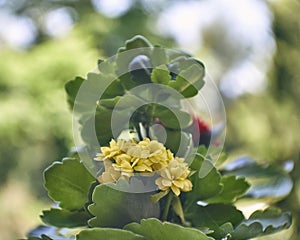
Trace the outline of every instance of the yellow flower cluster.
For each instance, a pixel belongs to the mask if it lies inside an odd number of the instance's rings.
[[[109,147],[101,147],[101,153],[97,154],[95,160],[104,161],[105,170],[98,179],[100,183],[116,182],[120,177],[128,178],[133,175],[134,172],[145,173],[149,173],[157,171],[161,177],[157,179],[155,183],[156,183],[161,191],[169,191],[170,189],[178,196],[181,191],[190,191],[192,188],[192,183],[187,178],[190,173],[188,166],[183,160],[185,159],[174,157],[172,152],[164,147],[164,145],[155,140],[151,140],[146,137],[144,140],[137,142],[133,140],[125,140],[121,139],[116,142],[115,140],[111,140]]]
[[[159,173],[161,177],[157,179],[156,180],[155,182],[158,186],[160,190],[167,191],[170,189],[172,190],[174,194],[178,196],[180,193],[180,191],[187,192],[192,190],[192,185],[191,181],[186,178],[190,175],[190,171],[187,164],[185,163],[183,158],[176,158],[172,160],[171,161],[167,167],[160,170]]]

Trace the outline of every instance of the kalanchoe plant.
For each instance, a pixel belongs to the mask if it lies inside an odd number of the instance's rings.
[[[55,162],[45,170],[45,185],[49,195],[57,204],[53,208],[43,211],[41,217],[46,226],[41,226],[27,234],[29,240],[73,239],[82,240],[101,239],[110,240],[156,240],[160,239],[169,240],[186,239],[205,240],[218,239],[244,240],[277,232],[291,226],[291,214],[274,207],[256,211],[248,219],[235,205],[240,199],[259,198],[268,198],[270,206],[289,194],[292,184],[288,174],[282,169],[269,166],[260,166],[247,158],[241,158],[229,163],[214,165],[213,156],[207,152],[212,136],[212,131],[206,123],[191,111],[184,111],[181,102],[198,94],[204,83],[204,64],[183,53],[166,51],[159,47],[153,47],[144,37],[136,36],[126,42],[126,46],[120,49],[112,61],[100,61],[96,71],[88,74],[86,79],[78,77],[66,84],[69,104],[76,115],[81,127],[80,131],[85,147],[72,152],[60,162]],[[91,98],[87,99],[78,97],[85,83],[91,84],[86,87]],[[88,148],[90,161],[86,163],[81,152]],[[90,140],[95,136],[100,147]],[[131,50],[128,56],[124,57],[123,53]],[[275,191],[283,186],[285,191]],[[117,119],[117,126],[113,125],[114,119]],[[101,88],[101,98],[97,91]],[[96,132],[93,136],[91,129]]]

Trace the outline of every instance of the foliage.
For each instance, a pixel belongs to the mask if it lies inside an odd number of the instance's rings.
[[[129,112],[135,102],[141,102],[140,108],[133,112],[133,117],[129,119],[129,126],[134,133],[134,140],[111,142],[109,147],[103,147],[95,160],[107,161],[116,158],[111,166],[122,176],[112,182],[99,183],[88,171],[80,158],[80,151],[72,157],[53,164],[45,171],[45,185],[51,198],[59,203],[57,207],[43,212],[42,220],[46,223],[58,228],[82,227],[79,233],[70,237],[81,240],[93,238],[102,239],[181,239],[185,237],[202,240],[219,239],[245,240],[249,238],[266,235],[288,228],[291,224],[291,214],[276,208],[268,208],[264,211],[256,211],[248,218],[234,205],[238,199],[267,196],[275,202],[280,199],[272,189],[279,187],[280,183],[292,186],[289,176],[281,170],[270,167],[262,167],[245,159],[235,161],[225,165],[218,169],[212,164],[211,156],[206,156],[205,147],[196,145],[197,151],[190,161],[190,168],[187,168],[182,158],[174,157],[172,153],[181,154],[176,144],[178,140],[166,141],[170,158],[169,165],[158,170],[154,175],[165,176],[159,171],[166,171],[174,161],[178,161],[176,172],[182,167],[187,174],[179,177],[190,181],[193,187],[181,192],[174,191],[170,184],[148,192],[129,192],[131,184],[140,184],[144,182],[131,175],[133,171],[114,166],[119,162],[118,157],[137,157],[132,162],[145,161],[151,159],[157,163],[166,159],[154,159],[156,152],[147,154],[143,153],[139,159],[137,143],[160,145],[157,141],[151,142],[143,137],[151,137],[150,130],[153,123],[163,124],[168,132],[188,135],[185,129],[192,124],[192,117],[181,109],[179,100],[194,96],[203,87],[204,65],[185,54],[175,55],[160,50],[163,56],[162,61],[157,61],[155,49],[144,37],[138,36],[127,41],[125,47],[120,49],[115,61],[99,64],[99,73],[88,73],[86,81],[79,77],[67,84],[68,102],[79,117],[82,135],[88,147],[93,147],[90,143],[86,129],[91,123],[91,108],[96,107],[95,124],[102,123],[96,128],[98,141],[105,146],[113,136],[110,128],[112,109],[121,115],[126,114],[125,109]],[[260,185],[251,185],[251,177],[264,177],[266,187],[264,194],[258,195]],[[140,93],[130,92],[134,88],[153,82],[158,89],[144,88]],[[92,99],[79,98],[80,92],[85,83]],[[138,48],[130,58],[123,58],[122,51]],[[53,239],[41,234],[29,236],[29,239]],[[167,89],[171,88],[182,94],[178,100]],[[153,96],[157,97],[160,103],[164,102],[168,108],[152,102]],[[105,166],[97,174],[97,179],[109,170]],[[153,169],[141,171],[141,174],[152,174]],[[97,91],[100,87],[104,92],[99,99]],[[125,68],[126,74],[116,74]],[[126,130],[125,126],[121,125],[120,132]],[[140,176],[145,178],[154,181],[150,176]],[[282,181],[272,181],[275,176]],[[129,151],[133,149],[134,155],[130,156]],[[60,235],[57,239],[68,239]],[[175,177],[171,181],[178,181]],[[147,149],[144,144],[142,149]],[[285,197],[287,193],[279,197]]]

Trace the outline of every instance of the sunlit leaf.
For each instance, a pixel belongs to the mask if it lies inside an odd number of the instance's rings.
[[[54,200],[60,203],[60,207],[69,210],[79,210],[83,208],[85,203],[88,201],[88,195],[91,184],[96,180],[90,174],[84,166],[78,159],[74,159],[66,158],[61,162],[57,162],[53,163],[50,167],[46,169],[44,174],[45,182],[45,186],[48,191],[48,195]]]

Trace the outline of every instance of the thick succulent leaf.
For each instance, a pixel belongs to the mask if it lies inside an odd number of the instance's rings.
[[[95,240],[93,239],[102,240],[141,240],[145,239],[145,238],[132,232],[120,229],[104,228],[94,228],[92,229],[84,230],[79,233],[76,237],[76,240]]]
[[[144,236],[146,240],[156,240],[160,239],[167,240],[180,240],[184,239],[203,240],[213,240],[213,238],[207,236],[199,230],[194,228],[188,228],[177,225],[172,223],[166,222],[163,223],[157,219],[146,219],[142,220],[140,224],[136,223],[131,223],[125,226],[125,229],[133,232],[140,235]]]
[[[229,231],[228,225],[229,223],[233,226],[238,225],[244,218],[243,214],[232,205],[220,204],[214,204],[206,206],[195,206],[192,210],[185,214],[187,221],[191,222],[194,227],[207,227],[213,231],[212,236],[218,239],[220,239],[224,237],[228,234],[227,229]]]
[[[251,186],[247,192],[246,196],[257,198],[267,198],[272,201],[275,202],[282,199],[288,195],[292,191],[293,184],[292,180],[288,173],[279,167],[273,165],[265,166],[259,165],[255,162],[249,158],[244,157],[236,160],[226,165],[224,173],[227,174],[234,175],[246,178],[247,182],[249,182]]]
[[[249,219],[244,221],[236,227],[232,235],[232,239],[237,240],[245,240],[251,238],[265,235],[274,233],[287,228],[291,225],[292,219],[290,212],[282,212],[278,209],[270,208],[264,211],[257,211],[252,214]]]
[[[184,208],[188,211],[196,205],[197,201],[205,201],[205,200],[219,195],[223,188],[223,185],[221,181],[221,175],[213,165],[212,162],[199,156],[196,156],[194,160],[192,165],[196,173],[190,177],[193,184],[193,188],[192,191],[187,193],[185,201]],[[197,169],[194,168],[197,167]]]
[[[134,221],[139,221],[144,218],[154,217],[158,218],[160,214],[160,210],[158,202],[155,204],[151,202],[150,197],[153,193],[131,193],[117,190],[115,184],[101,184],[95,188],[92,197],[92,204],[88,208],[90,212],[94,217],[89,221],[89,225],[93,227],[122,227],[127,224]]]
[[[64,209],[71,210],[79,210],[83,208],[85,203],[88,201],[88,195],[91,185],[95,179],[90,174],[84,166],[78,159],[72,158],[67,158],[60,162],[55,162],[49,167],[44,171],[45,186],[48,191],[48,195],[55,201],[60,202],[60,207]]]
[[[155,83],[167,85],[171,79],[171,77],[168,69],[165,65],[161,65],[153,69],[153,70],[151,74],[151,79],[153,83]]]
[[[211,203],[227,203],[235,201],[237,198],[243,196],[250,186],[243,177],[237,177],[233,175],[229,176],[223,176],[221,179],[221,183],[223,184],[223,188],[221,192],[216,196],[212,198],[206,200],[206,202]]]
[[[54,226],[62,228],[69,228],[83,226],[87,226],[87,222],[88,220],[91,216],[85,211],[67,211],[69,210],[52,208],[49,210],[43,211],[42,213],[41,219],[42,219],[44,223]]]

